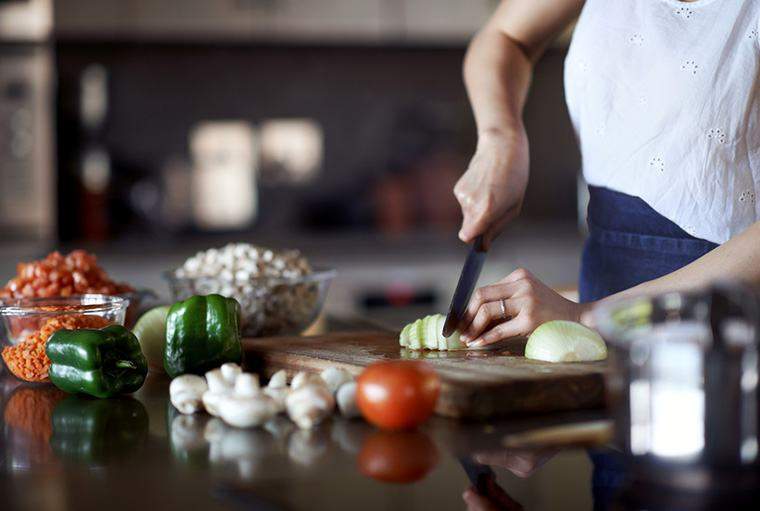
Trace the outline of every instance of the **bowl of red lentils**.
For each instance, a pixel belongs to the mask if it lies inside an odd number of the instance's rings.
[[[93,328],[101,328],[110,324],[124,324],[129,300],[122,297],[97,294],[85,294],[65,297],[38,298],[7,298],[0,300],[0,342],[2,346],[2,358],[5,365],[12,374],[25,381],[36,382],[47,380],[50,362],[45,354],[45,344],[52,334],[61,329],[71,330]]]
[[[0,302],[13,299],[32,298],[53,298],[92,294],[119,296],[130,301],[125,322],[126,326],[131,327],[146,304],[157,297],[154,292],[147,290],[138,290],[126,283],[113,280],[99,264],[96,256],[79,248],[65,255],[57,251],[52,252],[42,259],[17,263],[16,273],[0,290]]]

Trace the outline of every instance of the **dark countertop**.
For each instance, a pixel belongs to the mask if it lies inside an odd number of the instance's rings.
[[[466,423],[434,417],[417,432],[392,434],[381,432],[361,420],[346,420],[336,416],[312,431],[299,431],[284,416],[265,429],[242,430],[228,427],[208,415],[181,416],[168,402],[168,377],[152,372],[143,388],[131,397],[103,400],[67,395],[48,384],[24,384],[0,368],[0,508],[5,510],[172,509],[251,509],[264,510],[359,509],[363,511],[393,509],[499,509],[554,510],[619,509],[709,509],[706,501],[697,495],[677,495],[675,502],[661,490],[635,488],[620,493],[627,480],[618,451],[605,447],[589,450],[558,443],[552,446],[502,447],[507,436],[554,426],[587,423],[606,419],[605,411],[587,411]],[[494,470],[495,484],[488,485],[492,501],[464,502],[463,493],[471,486],[460,460],[483,462]],[[326,324],[329,330],[347,329],[352,323],[331,321]],[[397,480],[390,482],[370,477],[368,473]]]
[[[96,400],[58,394],[52,386],[22,384],[8,374],[1,376],[3,451],[0,461],[0,481],[5,481],[3,509],[136,509],[143,505],[165,509],[363,509],[463,509],[462,494],[470,485],[457,457],[477,453],[501,466],[495,468],[499,487],[527,509],[591,509],[591,464],[584,450],[505,450],[499,446],[504,433],[562,421],[575,421],[598,417],[599,413],[589,412],[550,417],[472,424],[434,418],[418,432],[395,435],[382,433],[360,420],[347,421],[338,417],[310,432],[293,430],[286,418],[277,424],[284,429],[272,432],[261,429],[239,430],[223,426],[205,414],[182,416],[168,403],[168,378],[152,372],[145,386],[131,398]],[[421,479],[415,482],[393,483],[379,481],[362,474],[375,460],[371,453],[395,456],[397,466],[388,475]]]

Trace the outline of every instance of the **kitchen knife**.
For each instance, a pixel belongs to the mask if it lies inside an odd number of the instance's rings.
[[[443,328],[443,333],[444,337],[450,336],[456,329],[463,316],[479,277],[486,255],[486,251],[483,246],[483,236],[479,235],[474,241],[463,267]]]
[[[476,462],[468,456],[459,456],[459,460],[472,485],[478,494],[487,497],[489,493],[488,480],[495,480],[495,474],[490,467]]]

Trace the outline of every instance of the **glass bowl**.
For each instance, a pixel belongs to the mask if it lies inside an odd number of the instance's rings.
[[[322,310],[329,286],[336,274],[336,270],[322,269],[300,277],[286,278],[258,277],[244,280],[213,277],[177,277],[174,271],[164,272],[164,277],[168,282],[173,300],[177,301],[186,299],[193,295],[206,295],[215,293],[234,298],[241,304],[241,329],[244,336],[253,337],[280,335],[296,335],[301,333],[312,324]]]
[[[133,328],[137,320],[142,314],[156,304],[158,297],[156,293],[149,289],[137,289],[134,291],[113,295],[126,299],[129,303],[127,308],[124,323],[127,328]]]
[[[96,294],[86,294],[67,297],[33,298],[9,299],[0,301],[0,319],[2,325],[0,342],[4,345],[15,345],[21,342],[31,333],[38,330],[49,320],[56,317],[75,315],[99,316],[111,323],[123,325],[129,300],[121,297]]]

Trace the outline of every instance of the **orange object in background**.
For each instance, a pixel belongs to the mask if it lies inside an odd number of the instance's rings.
[[[383,482],[400,483],[410,483],[421,480],[435,467],[439,458],[436,446],[425,433],[417,431],[403,431],[399,432],[377,431],[366,439],[357,458],[358,468],[363,475]]]
[[[365,419],[380,428],[392,430],[412,429],[426,421],[433,412],[440,392],[441,380],[431,366],[423,362],[413,361],[387,361],[372,364],[363,371],[357,381],[357,403]]]
[[[19,379],[30,382],[39,382],[47,380],[50,366],[50,361],[45,352],[45,347],[48,340],[56,331],[63,329],[72,330],[90,328],[102,328],[110,323],[100,316],[84,315],[73,315],[54,317],[45,322],[40,329],[29,334],[22,342],[14,346],[7,346],[2,351],[2,357],[10,372]]]
[[[65,256],[58,252],[52,252],[45,259],[17,264],[17,275],[8,282],[5,287],[0,290],[0,298],[64,297],[92,293],[114,295],[133,292],[133,288],[127,284],[114,282],[108,276],[98,265],[96,256],[83,250],[75,250]]]

